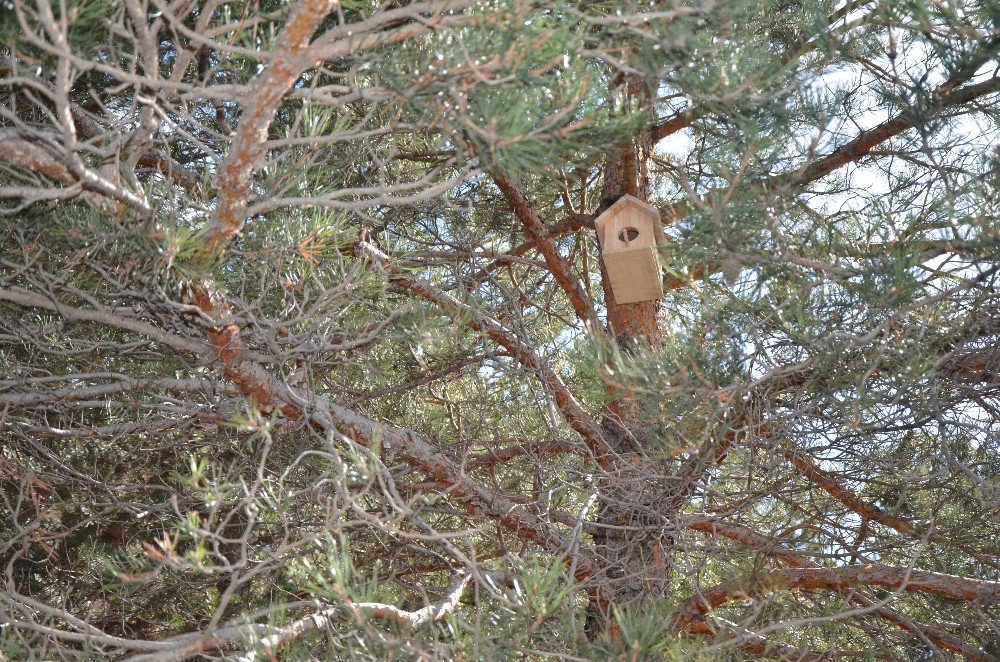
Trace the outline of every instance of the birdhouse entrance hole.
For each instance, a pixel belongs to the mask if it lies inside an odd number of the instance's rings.
[[[659,222],[659,210],[632,196],[625,195],[608,208],[595,222],[600,242],[603,262],[608,275],[614,300],[620,304],[659,299],[662,295],[662,274],[659,264],[654,230],[655,224]]]
[[[619,238],[626,246],[630,245],[632,241],[636,240],[639,236],[639,232],[636,228],[628,227],[619,234]]]

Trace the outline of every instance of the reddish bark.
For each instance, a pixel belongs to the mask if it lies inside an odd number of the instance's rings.
[[[215,217],[205,236],[205,253],[215,253],[242,228],[251,191],[251,176],[265,154],[270,125],[286,93],[311,63],[303,62],[299,57],[308,46],[312,35],[335,4],[334,0],[303,0],[296,5],[278,39],[272,60],[251,86],[251,91],[243,102],[244,114],[226,159],[221,168],[216,180],[218,195]]]
[[[829,568],[788,568],[766,573],[759,573],[742,579],[721,584],[703,591],[680,605],[673,624],[676,628],[694,633],[707,633],[712,630],[703,617],[710,611],[732,601],[756,597],[769,592],[809,591],[816,590],[838,591],[862,587],[878,587],[886,590],[915,592],[987,606],[1000,604],[1000,583],[940,573],[883,565],[867,565]]]

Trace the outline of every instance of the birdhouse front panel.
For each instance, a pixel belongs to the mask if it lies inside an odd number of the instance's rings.
[[[604,253],[604,260],[613,291],[615,300],[618,304],[660,299],[663,295],[661,271],[657,258],[655,248],[645,247]]]
[[[662,276],[658,260],[654,224],[659,222],[659,210],[627,194],[621,198],[605,211],[595,222],[601,246],[602,255],[611,283],[615,300],[619,303],[631,303],[662,298]]]

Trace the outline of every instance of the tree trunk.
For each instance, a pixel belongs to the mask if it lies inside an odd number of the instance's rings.
[[[641,403],[619,398],[610,404],[602,422],[605,436],[617,458],[604,466],[614,467],[600,483],[598,525],[602,530],[593,535],[598,564],[589,591],[586,631],[591,640],[604,631],[616,638],[620,631],[613,612],[614,606],[622,606],[663,595],[669,584],[671,538],[658,512],[658,506],[670,498],[670,481],[661,475],[650,475],[639,467],[648,463],[639,461],[648,446],[650,427],[645,421],[652,420]],[[628,354],[642,348],[655,348],[661,344],[660,300],[622,304],[616,303],[603,258],[601,270],[609,326],[621,351]],[[600,213],[627,193],[647,202],[649,189],[648,159],[652,150],[652,135],[642,131],[633,144],[606,162]],[[645,102],[649,96],[642,81],[630,80],[627,85],[628,100]]]

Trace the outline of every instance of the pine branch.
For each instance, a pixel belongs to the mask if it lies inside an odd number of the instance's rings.
[[[559,254],[553,241],[549,236],[541,219],[517,183],[509,173],[494,169],[491,174],[496,184],[510,199],[515,215],[521,222],[526,232],[544,258],[550,272],[569,298],[580,321],[595,331],[601,328],[599,320],[592,304],[568,262]]]
[[[267,147],[268,129],[286,93],[310,65],[300,57],[306,50],[315,31],[334,5],[334,0],[303,0],[295,6],[277,41],[278,45],[269,64],[249,87],[249,92],[244,101],[244,113],[228,154],[216,179],[218,197],[214,219],[204,235],[204,254],[209,255],[219,254],[226,242],[237,234],[244,224],[251,187],[251,177],[264,155]]]
[[[572,429],[581,435],[599,457],[607,457],[610,450],[603,437],[601,426],[581,407],[576,398],[558,374],[534,352],[532,348],[512,331],[505,328],[499,321],[473,310],[452,296],[426,281],[414,278],[402,271],[389,269],[389,257],[370,244],[361,243],[358,251],[388,270],[393,283],[452,312],[468,321],[469,326],[485,334],[506,350],[522,366],[537,375],[542,384],[553,394],[556,406]]]
[[[729,602],[776,591],[839,591],[861,587],[876,587],[896,592],[913,592],[986,606],[1000,604],[1000,582],[989,581],[948,574],[880,564],[829,568],[788,568],[766,573],[757,573],[702,590],[700,594],[681,603],[673,622],[674,628],[694,633],[707,633],[711,630],[704,617],[713,610]]]

